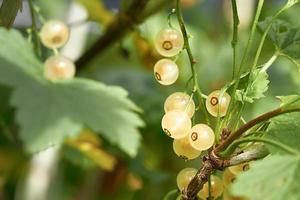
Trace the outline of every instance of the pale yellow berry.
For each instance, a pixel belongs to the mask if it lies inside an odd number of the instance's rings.
[[[236,175],[240,173],[248,170],[249,168],[249,163],[243,163],[243,164],[232,166],[228,168],[232,173]]]
[[[40,34],[41,41],[43,45],[49,48],[58,48],[62,46],[66,43],[69,38],[69,31],[70,33],[68,26],[64,23],[60,21],[54,20],[50,20],[52,21],[48,21],[42,26]]]
[[[155,42],[155,47],[159,54],[166,57],[171,57],[177,55],[182,49],[184,45],[184,40],[182,34],[177,30],[173,28],[165,28],[167,29],[162,29],[157,35],[154,42]]]
[[[236,179],[236,175],[232,173],[229,169],[226,169],[223,173],[223,182],[224,186],[228,188],[235,180]]]
[[[217,117],[219,116],[222,117],[226,115],[227,111],[231,98],[229,94],[225,92],[223,94],[221,98],[221,91],[219,90],[217,90],[209,94],[206,100],[206,107],[208,111],[212,116]]]
[[[178,173],[176,181],[177,181],[177,185],[180,191],[181,191],[186,188],[187,188],[188,185],[192,179],[193,179],[197,172],[197,169],[191,168],[185,168],[183,169]]]
[[[44,75],[46,79],[50,80],[69,79],[75,76],[75,66],[73,62],[67,58],[60,55],[55,55],[57,56],[53,56],[47,59],[44,64]]]
[[[195,124],[197,125],[193,126],[189,132],[189,141],[192,147],[200,151],[203,151],[208,149],[213,146],[215,140],[215,136],[213,131],[210,127],[205,124]]]
[[[222,195],[224,188],[223,189],[223,184],[220,178],[216,176],[212,175],[210,176],[211,182],[211,195],[212,199],[216,199],[220,196]],[[202,190],[199,191],[198,195],[201,199],[206,200],[209,196],[208,186],[208,182],[204,184]]]
[[[172,138],[177,139],[184,138],[188,133],[191,128],[191,120],[188,115],[184,112],[177,110],[172,110],[174,111],[167,112],[163,117],[161,124],[162,124],[162,128],[166,134]]]
[[[154,74],[156,79],[160,84],[165,85],[170,85],[174,83],[177,79],[179,75],[179,72],[178,67],[176,64],[176,63],[169,59],[161,59],[155,64],[154,69]]]
[[[190,145],[189,140],[187,135],[186,137],[185,137],[181,139],[174,139],[173,142],[173,149],[176,154],[177,155],[182,158],[186,160],[189,160],[197,158],[201,153],[201,151],[195,149]]]
[[[181,92],[176,92],[167,97],[166,101],[165,99],[164,108],[165,112],[167,112],[173,110],[180,110],[185,112],[189,115],[190,119],[194,114],[195,110],[195,105],[193,100],[188,94]]]

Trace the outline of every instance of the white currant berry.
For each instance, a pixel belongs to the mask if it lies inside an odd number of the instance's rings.
[[[52,20],[48,21],[42,26],[40,34],[41,41],[43,44],[45,46],[49,48],[58,48],[62,46],[66,43],[69,38],[69,31],[70,33],[68,26],[64,23],[60,21],[56,20]]]
[[[177,55],[182,49],[184,45],[184,39],[181,33],[177,30],[173,28],[164,28],[166,29],[162,29],[157,35],[155,39],[155,47],[159,54],[166,57],[171,57]]]
[[[163,117],[161,124],[162,124],[162,128],[167,135],[172,138],[177,139],[184,138],[188,133],[191,127],[191,120],[188,115],[184,112],[177,110],[172,110],[174,111],[167,112]]]
[[[232,173],[229,169],[226,169],[223,174],[223,183],[226,188],[230,187],[231,184],[235,181],[236,177],[236,175]]]
[[[223,93],[222,97],[220,96],[221,92],[220,90],[216,90],[209,94],[206,100],[206,107],[208,111],[212,116],[216,117],[220,116],[221,117],[225,116],[230,102],[231,98],[229,94],[225,92]]]
[[[216,176],[212,175],[210,176],[211,184],[211,193],[212,199],[216,199],[220,196],[222,195],[224,188],[223,189],[223,184],[220,178]],[[198,196],[202,199],[206,200],[209,196],[208,185],[207,181],[203,186],[202,190],[199,191]]]
[[[215,140],[215,136],[213,131],[210,127],[205,124],[197,124],[190,129],[189,134],[189,141],[192,147],[200,151],[206,150],[213,146]]]
[[[195,105],[193,100],[188,94],[181,92],[176,92],[167,97],[166,101],[165,99],[164,108],[165,112],[167,112],[173,110],[180,110],[185,112],[189,115],[190,119],[194,114],[195,110]]]
[[[236,175],[241,173],[242,172],[249,170],[250,166],[249,168],[249,163],[244,163],[242,164],[237,165],[233,166],[232,166],[228,168],[231,172],[232,173]]]
[[[191,160],[196,158],[201,155],[201,151],[195,149],[190,145],[189,140],[187,135],[186,137],[185,137],[181,139],[174,139],[173,142],[173,149],[176,154],[177,155],[185,160]]]
[[[183,169],[178,173],[176,181],[177,181],[177,185],[180,191],[181,191],[186,188],[187,188],[188,185],[192,179],[193,179],[197,172],[197,169],[193,168],[185,168]]]
[[[173,61],[169,59],[161,59],[155,64],[154,69],[154,74],[156,79],[160,84],[165,85],[170,85],[174,83],[177,79],[179,75],[179,72],[177,64]]]
[[[73,62],[67,58],[63,56],[59,55],[55,55],[47,59],[44,64],[44,75],[46,79],[51,80],[68,79],[74,77],[75,73],[75,66]]]

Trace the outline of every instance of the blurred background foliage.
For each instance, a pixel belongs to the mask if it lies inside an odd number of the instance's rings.
[[[63,146],[56,150],[56,160],[52,165],[51,173],[47,173],[37,167],[32,172],[33,157],[24,152],[18,133],[19,128],[14,119],[15,109],[8,105],[12,89],[0,84],[0,199],[24,199],[22,193],[28,183],[28,175],[36,176],[39,184],[46,180],[50,179],[47,191],[47,199],[64,200],[102,199],[117,200],[141,199],[148,200],[161,199],[170,190],[176,188],[175,178],[178,171],[184,167],[199,167],[200,160],[185,162],[174,154],[172,148],[172,141],[161,132],[160,121],[164,113],[163,106],[164,99],[174,91],[191,91],[191,88],[186,88],[186,82],[190,76],[189,62],[185,53],[181,53],[177,60],[180,67],[180,79],[170,87],[160,86],[153,77],[152,66],[161,57],[155,52],[152,42],[155,35],[160,29],[167,26],[167,15],[174,6],[171,0],[151,0],[148,6],[151,16],[120,40],[112,45],[81,69],[78,75],[112,85],[118,85],[128,90],[130,98],[144,111],[142,117],[147,125],[140,130],[142,139],[138,154],[134,159],[130,158],[103,139],[89,130],[84,130],[78,138],[67,140]],[[200,86],[206,94],[215,89],[219,89],[231,80],[232,70],[230,0],[182,0],[186,22],[191,38],[192,50],[198,62],[197,66]],[[67,0],[35,0],[36,5],[40,8],[40,14],[46,19],[66,19],[66,14],[74,2],[84,6],[88,13],[88,20],[85,19],[70,23],[71,31],[85,24],[90,24],[85,43],[85,49],[89,48],[102,35],[117,13],[128,6],[131,0],[79,0],[75,1]],[[273,65],[268,72],[270,77],[270,87],[264,98],[249,106],[243,116],[246,120],[277,106],[278,102],[274,96],[300,93],[300,86],[299,69],[286,59],[280,58]],[[247,40],[256,1],[252,0],[245,3],[241,0],[239,4],[241,18],[239,46],[241,52]],[[25,33],[30,24],[27,2],[24,0],[23,15],[18,16],[14,26]],[[281,0],[270,0],[265,3],[261,19],[274,14],[285,1]],[[299,25],[300,13],[299,6],[295,6],[280,17],[295,25]],[[264,63],[275,51],[273,46],[269,40],[265,46],[260,62]],[[176,19],[171,19],[172,26],[177,27]],[[159,4],[159,9],[152,10]]]

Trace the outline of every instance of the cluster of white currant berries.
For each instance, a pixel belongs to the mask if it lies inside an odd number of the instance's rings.
[[[229,193],[229,188],[236,178],[236,175],[240,174],[240,173],[249,169],[249,163],[239,165],[230,167],[224,171],[222,179],[217,176],[213,175],[210,176],[211,186],[210,190],[211,196],[212,199],[216,199],[219,198],[223,193],[223,199],[226,200],[246,200],[246,198],[233,196]],[[178,173],[177,178],[177,185],[180,191],[181,191],[188,187],[188,185],[193,178],[196,174],[197,173],[197,169],[193,168],[184,168]],[[206,200],[209,196],[209,187],[207,182],[203,186],[202,190],[199,191],[197,196],[203,200]],[[179,195],[178,200],[180,200],[181,199]]]
[[[173,138],[173,150],[178,156],[186,160],[194,159],[200,156],[201,152],[210,148],[215,144],[215,135],[213,130],[208,125],[201,123],[193,125],[191,119],[195,112],[195,104],[193,100],[193,94],[189,95],[183,92],[176,92],[167,97],[164,104],[165,115],[163,116],[161,124],[163,130],[169,137]],[[157,81],[163,85],[171,85],[177,80],[179,73],[178,67],[174,61],[169,58],[176,56],[184,48],[184,39],[181,33],[173,28],[166,28],[159,32],[155,40],[155,46],[158,53],[167,58],[162,59],[157,62],[154,67],[154,74]],[[208,112],[215,117],[225,117],[231,98],[228,93],[217,90],[209,94],[206,100],[205,105]],[[179,172],[177,179],[177,183],[178,187],[181,191],[188,186],[189,182],[196,174],[197,170],[192,168],[186,168]],[[222,194],[223,190],[223,184],[219,177],[211,175],[212,196],[216,198]],[[203,199],[208,198],[208,186],[206,183],[198,196]]]
[[[54,20],[50,20],[45,23],[42,27],[40,33],[40,39],[43,45],[48,48],[56,50],[56,49],[61,47],[68,41],[70,33],[69,27],[64,23],[60,21]],[[55,80],[68,79],[74,77],[75,73],[75,66],[73,62],[69,59],[59,54],[52,56],[47,59],[44,64],[44,75],[46,79],[51,80]]]

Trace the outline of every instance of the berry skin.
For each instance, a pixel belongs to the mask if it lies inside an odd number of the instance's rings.
[[[42,26],[40,34],[41,41],[43,45],[49,48],[57,48],[61,47],[66,43],[69,38],[69,31],[70,33],[68,26],[64,23],[60,21],[55,20],[51,20],[47,22]]]
[[[188,137],[186,136],[185,138],[179,139],[174,139],[173,142],[173,149],[176,154],[177,155],[185,160],[191,160],[197,158],[201,153],[202,152],[195,149],[190,145]]]
[[[194,102],[190,97],[188,94],[181,92],[176,92],[167,97],[166,101],[165,99],[164,108],[165,112],[167,112],[173,110],[179,110],[184,111],[188,114],[190,118],[194,115],[195,110],[195,106]]]
[[[189,141],[192,147],[200,151],[203,151],[209,149],[213,145],[215,140],[215,136],[213,131],[210,127],[205,124],[198,124],[194,126],[193,126],[189,132]]]
[[[209,94],[206,100],[206,107],[208,111],[212,116],[217,117],[218,117],[218,114],[221,117],[225,116],[230,102],[231,97],[230,96],[228,93],[224,92],[223,96],[221,98],[220,95],[221,91],[220,90],[216,90]]]
[[[50,80],[69,79],[75,76],[75,66],[73,62],[67,58],[63,56],[59,55],[55,55],[57,56],[53,56],[47,59],[44,64],[45,68],[44,69],[44,75],[46,79]]]
[[[188,115],[184,112],[176,110],[172,110],[174,111],[167,112],[163,117],[161,124],[162,124],[162,128],[167,135],[172,138],[176,139],[180,139],[186,137],[191,127],[191,120]]]
[[[249,163],[244,163],[239,165],[233,166],[232,166],[228,168],[232,174],[236,175],[248,170],[249,170]]]
[[[161,59],[155,64],[154,69],[154,74],[156,79],[160,84],[165,85],[170,85],[174,83],[177,79],[179,75],[179,72],[178,67],[176,63],[169,59]]]
[[[216,199],[220,196],[222,195],[224,188],[223,189],[223,184],[220,178],[216,176],[212,175],[210,176],[211,182],[211,193],[212,199]],[[205,200],[209,197],[208,186],[208,182],[206,182],[203,186],[202,190],[199,191],[198,195],[201,199]]]
[[[182,49],[184,45],[184,40],[182,35],[181,32],[180,32],[173,28],[164,28],[166,29],[162,29],[157,35],[155,39],[155,47],[158,53],[166,57],[172,57],[178,54]]]
[[[187,188],[188,185],[193,178],[196,174],[197,173],[197,169],[191,168],[185,168],[183,169],[178,173],[176,181],[177,181],[177,185],[180,191],[181,191],[186,188]]]
[[[231,184],[235,181],[236,177],[236,175],[232,173],[229,169],[226,169],[223,174],[223,183],[226,188],[230,187]]]

